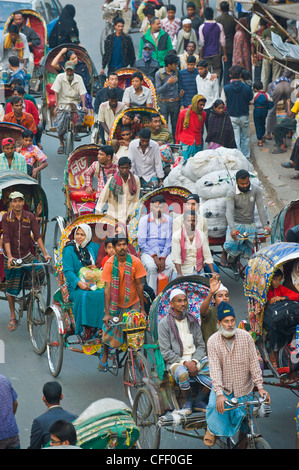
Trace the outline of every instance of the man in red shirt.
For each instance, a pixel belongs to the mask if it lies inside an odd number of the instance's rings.
[[[37,129],[33,115],[27,112],[23,111],[23,99],[19,96],[14,96],[10,101],[12,109],[12,112],[6,113],[2,121],[14,123],[22,126],[27,129],[32,131],[36,136]]]

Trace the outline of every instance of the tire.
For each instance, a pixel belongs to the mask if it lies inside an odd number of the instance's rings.
[[[74,135],[73,130],[69,130],[67,131],[66,140],[66,154],[68,158],[70,154],[74,149]]]
[[[182,0],[181,5],[182,12],[182,16],[185,16],[186,12],[186,0]]]
[[[128,347],[127,355],[124,366],[124,370],[123,379],[125,395],[128,396],[129,402],[133,409],[134,401],[138,389],[144,386],[143,378],[147,378],[150,377],[150,368],[146,359],[144,355],[139,351]]]
[[[46,345],[48,361],[48,365],[51,373],[54,377],[57,377],[61,371],[63,359],[63,352],[64,344],[63,335],[59,333],[59,329],[58,320],[56,314],[52,309],[51,314],[47,315],[46,324],[47,327],[46,332]]]
[[[41,293],[36,294],[38,295],[31,295],[31,297],[28,308],[27,315],[29,333],[32,345],[34,350],[38,355],[42,355],[46,349],[46,332],[45,305]]]
[[[158,416],[155,407],[154,401],[152,397],[148,388],[143,387],[138,390],[134,401],[133,412],[133,417],[136,424],[139,428],[140,433],[139,438],[137,442],[138,447],[142,449],[158,449],[160,445],[161,430],[158,424]]]
[[[264,438],[260,437],[253,437],[253,438],[249,440],[249,439],[245,442],[245,446],[244,448],[248,450],[249,449],[255,449],[253,450],[260,449],[271,449],[271,447],[267,441]]]

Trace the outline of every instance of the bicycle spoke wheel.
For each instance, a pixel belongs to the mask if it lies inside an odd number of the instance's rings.
[[[138,390],[134,401],[133,412],[133,417],[140,431],[139,438],[137,442],[138,447],[144,449],[158,449],[160,444],[160,438],[161,432],[160,428],[158,424],[158,418],[153,399],[148,389],[143,387]]]
[[[258,436],[259,437],[253,437],[246,440],[244,449],[271,449],[271,447],[267,441],[263,438]]]
[[[47,332],[46,334],[47,342],[46,346],[47,350],[48,363],[51,373],[54,377],[58,376],[61,370],[63,358],[63,348],[64,346],[63,335],[59,333],[59,327],[57,318],[54,312],[52,310],[51,314],[47,315],[46,326],[47,324]]]
[[[29,304],[27,314],[29,334],[34,351],[39,355],[43,354],[46,348],[46,332],[45,309],[45,305],[41,293],[36,294],[32,294]]]
[[[129,347],[124,367],[124,387],[125,393],[129,400],[131,407],[133,407],[134,401],[138,388],[144,386],[143,378],[148,378],[150,375],[150,369],[146,359],[143,354],[139,351],[135,350]]]

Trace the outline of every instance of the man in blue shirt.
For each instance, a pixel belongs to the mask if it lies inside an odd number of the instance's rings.
[[[174,266],[171,257],[172,231],[172,220],[170,216],[165,213],[165,199],[163,195],[156,195],[151,202],[151,212],[140,219],[138,229],[138,240],[141,253],[141,260],[147,272],[147,282],[157,295],[157,281],[158,273],[164,273],[168,278],[168,282],[170,282],[173,274]]]
[[[108,68],[108,73],[115,71],[123,67],[133,66],[136,59],[134,47],[132,39],[130,35],[124,34],[124,20],[121,18],[115,18],[113,22],[115,30],[114,34],[109,34],[106,39],[104,45],[104,53],[102,59],[102,69],[100,73],[103,76],[106,65]]]
[[[187,68],[179,71],[178,78],[179,94],[183,89],[184,91],[183,95],[180,95],[180,108],[181,110],[185,108],[190,105],[192,100],[193,96],[197,94],[197,90],[196,77],[198,74],[196,67],[196,60],[195,56],[187,56]]]
[[[18,405],[17,396],[18,396],[16,392],[13,388],[11,383],[4,375],[0,375],[0,404],[1,402],[0,411],[0,449],[20,449],[19,431],[15,417]]]

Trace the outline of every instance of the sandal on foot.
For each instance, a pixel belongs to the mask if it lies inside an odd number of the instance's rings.
[[[220,265],[223,267],[229,267],[230,265],[230,263],[228,261],[220,260]]]
[[[60,146],[57,151],[58,154],[64,154],[64,146]]]
[[[18,326],[18,320],[16,319],[11,319],[9,322],[8,327],[9,331],[13,332],[14,331],[15,331]]]
[[[281,166],[285,168],[294,168],[294,167],[290,161],[286,161],[288,162],[281,163]]]
[[[258,141],[258,146],[261,147],[263,146],[263,141],[261,140]]]
[[[103,354],[101,354],[99,358],[99,360],[98,371],[101,372],[105,373],[108,372],[108,359],[105,364],[102,361]]]
[[[207,429],[205,435],[203,439],[204,444],[209,447],[213,447],[215,445],[216,439],[215,435],[213,434]]]
[[[299,180],[299,173],[295,175],[290,178],[294,180]]]

